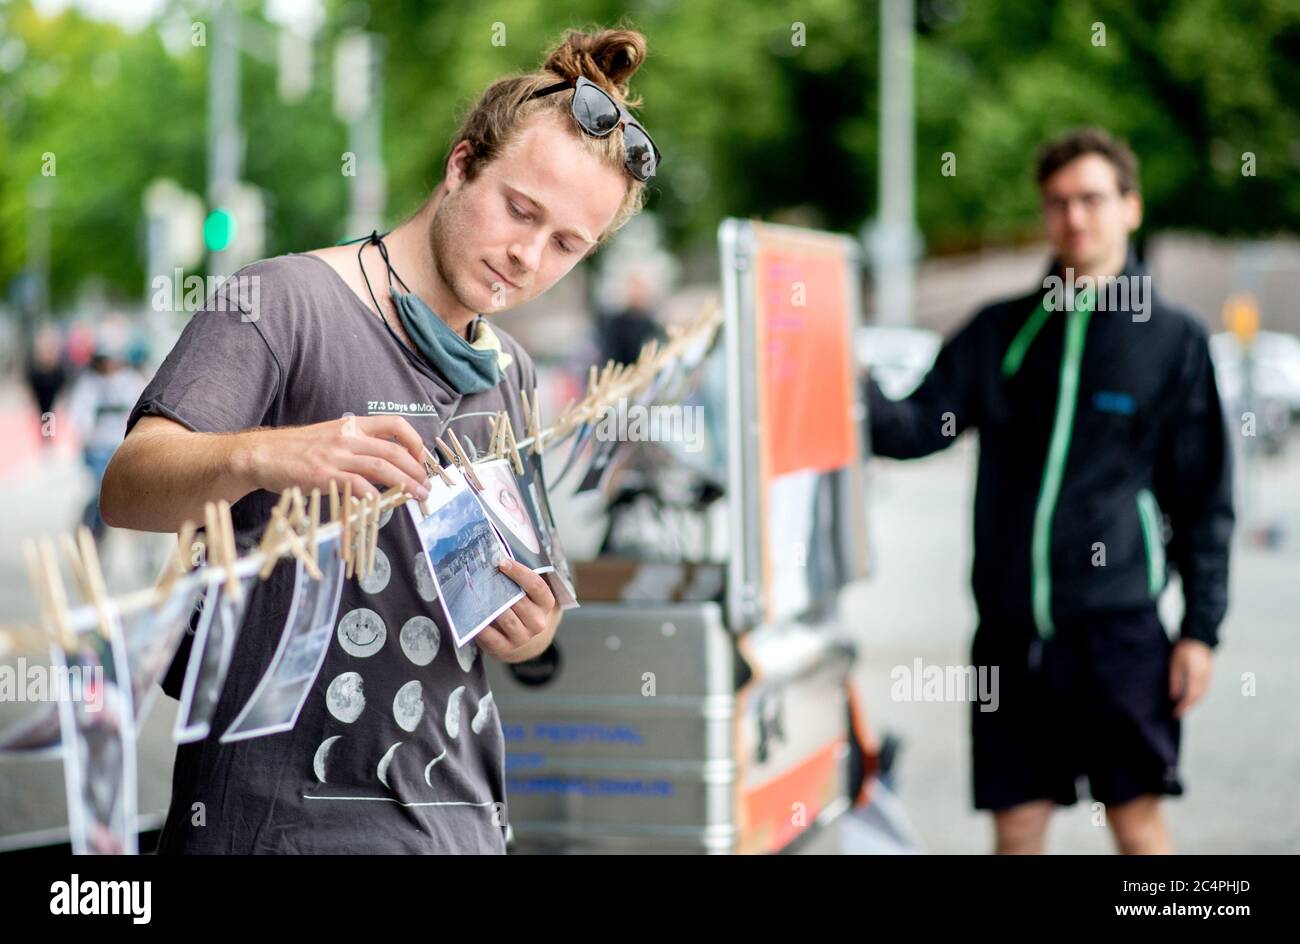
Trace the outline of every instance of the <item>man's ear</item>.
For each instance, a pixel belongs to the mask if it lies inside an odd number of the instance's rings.
[[[456,145],[448,156],[444,170],[444,177],[443,184],[448,192],[452,192],[465,182],[466,178],[465,169],[468,159],[472,152],[472,146],[468,140],[462,139]]]
[[[1122,196],[1125,206],[1125,216],[1129,231],[1131,232],[1139,228],[1142,222],[1144,206],[1140,193],[1133,191]]]

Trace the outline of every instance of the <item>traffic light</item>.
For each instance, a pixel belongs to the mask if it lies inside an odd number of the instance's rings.
[[[204,242],[209,252],[220,252],[229,248],[236,238],[237,226],[234,214],[225,207],[216,207],[209,212],[204,222],[203,228]]]

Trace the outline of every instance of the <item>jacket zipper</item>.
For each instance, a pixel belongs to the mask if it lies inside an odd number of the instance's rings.
[[[1092,306],[1091,293],[1078,297],[1078,306],[1069,313],[1062,356],[1057,404],[1040,491],[1034,517],[1031,551],[1031,579],[1032,609],[1035,623],[1040,639],[1050,639],[1055,630],[1051,612],[1052,598],[1050,545],[1052,522],[1069,450],[1077,402],[1080,364]]]

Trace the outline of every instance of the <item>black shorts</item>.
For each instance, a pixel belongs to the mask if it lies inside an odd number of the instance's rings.
[[[1033,626],[980,623],[972,645],[972,664],[998,667],[998,703],[995,711],[982,711],[978,701],[972,704],[973,788],[976,809],[997,810],[1044,798],[1065,806],[1077,802],[1076,780],[1087,775],[1092,799],[1115,806],[1143,795],[1181,795],[1183,791],[1177,772],[1180,732],[1169,694],[1170,642],[1153,606],[1135,610],[1099,613],[1060,623],[1051,639],[1039,645]]]

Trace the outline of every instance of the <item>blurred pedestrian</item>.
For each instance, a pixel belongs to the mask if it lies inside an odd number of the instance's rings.
[[[101,349],[94,354],[87,369],[77,380],[70,395],[69,413],[81,444],[83,460],[93,477],[93,492],[83,511],[82,521],[92,532],[97,543],[102,539],[106,527],[99,511],[99,493],[105,471],[113,454],[125,439],[127,418],[147,384],[139,373],[127,365],[115,352]]]
[[[1127,244],[1142,215],[1137,162],[1127,145],[1099,129],[1080,129],[1042,146],[1036,170],[1047,236],[1056,254],[1043,282],[1025,295],[986,306],[945,344],[921,386],[903,401],[892,401],[869,381],[870,434],[876,454],[911,459],[949,447],[964,429],[979,430],[980,450],[975,502],[973,588],[980,617],[971,660],[977,666],[999,666],[999,706],[972,705],[974,805],[993,812],[999,852],[1042,852],[1052,809],[1076,802],[1076,778],[1085,775],[1122,852],[1168,852],[1173,848],[1160,808],[1160,796],[1182,794],[1177,767],[1181,717],[1207,690],[1217,632],[1227,606],[1229,544],[1233,521],[1229,446],[1204,327],[1153,293],[1149,276]],[[1180,572],[1185,609],[1178,641],[1171,644],[1155,607],[1168,578],[1167,560]]]
[[[601,350],[600,365],[611,359],[619,363],[635,363],[644,344],[653,339],[664,340],[665,332],[653,312],[653,294],[652,287],[643,276],[633,273],[626,278],[626,301],[619,310],[609,314],[598,314],[597,329]]]
[[[37,334],[28,360],[26,379],[36,405],[41,431],[41,443],[47,447],[53,444],[54,436],[46,433],[47,429],[54,430],[53,426],[47,426],[46,420],[53,416],[54,403],[67,382],[68,374],[61,355],[60,340],[57,329],[47,326]]]

